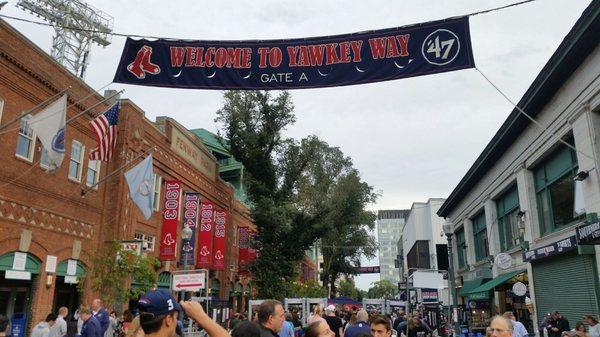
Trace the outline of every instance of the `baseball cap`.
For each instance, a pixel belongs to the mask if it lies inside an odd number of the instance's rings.
[[[167,314],[175,310],[182,312],[182,309],[180,305],[174,297],[170,294],[162,290],[151,290],[142,295],[138,302],[138,306],[141,311],[151,313],[155,315],[155,316]]]
[[[327,311],[335,311],[336,309],[334,305],[329,305],[324,309]]]

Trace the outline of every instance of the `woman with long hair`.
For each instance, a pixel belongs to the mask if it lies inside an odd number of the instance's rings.
[[[313,312],[309,318],[308,317],[307,324],[310,325],[316,322],[321,321],[325,322],[325,320],[322,316],[323,310],[320,304],[318,304],[313,308]]]

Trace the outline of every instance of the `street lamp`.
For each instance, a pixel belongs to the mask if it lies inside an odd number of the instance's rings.
[[[448,256],[449,263],[448,270],[449,286],[449,290],[452,296],[452,302],[450,306],[451,310],[448,319],[452,320],[454,324],[453,323],[454,336],[460,336],[460,325],[458,321],[458,314],[457,297],[455,281],[454,268],[453,264],[452,243],[452,236],[454,232],[454,227],[452,223],[447,220],[443,226],[443,231],[447,238]],[[456,320],[455,317],[455,310],[456,312]]]
[[[185,247],[187,243],[188,245],[190,244],[190,240],[193,234],[193,230],[186,224],[182,230],[181,237],[182,235],[182,246]],[[187,265],[189,252],[188,252],[184,249],[182,249],[183,255],[183,269],[187,271]],[[185,300],[185,291],[181,290],[180,295],[182,300]]]

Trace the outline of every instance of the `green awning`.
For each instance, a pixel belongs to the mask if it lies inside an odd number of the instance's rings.
[[[167,272],[163,272],[158,275],[157,286],[160,288],[167,288],[167,289],[171,287],[171,273]]]
[[[480,286],[483,283],[489,279],[482,278],[478,278],[472,280],[464,281],[462,287],[459,292],[459,296],[464,297],[465,297],[470,293],[476,288]]]
[[[472,290],[471,293],[476,293],[485,292],[489,291],[493,289],[497,286],[506,282],[516,276],[524,272],[526,272],[526,270],[516,270],[518,271],[511,272],[504,274],[500,275],[497,277]]]
[[[41,267],[42,262],[38,258],[33,255],[28,253],[26,259],[25,270],[33,274],[39,274]],[[11,252],[0,256],[0,271],[12,270],[14,257],[14,252]]]
[[[56,271],[56,275],[59,276],[67,276],[68,262],[68,260],[62,260],[57,266]],[[84,278],[86,273],[86,269],[84,264],[80,261],[78,259],[76,269],[76,276],[80,278]]]

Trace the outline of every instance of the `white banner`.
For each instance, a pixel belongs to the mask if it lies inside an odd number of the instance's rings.
[[[436,271],[416,271],[412,274],[413,280],[413,288],[423,288],[440,289],[444,289],[443,275]]]

